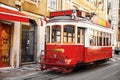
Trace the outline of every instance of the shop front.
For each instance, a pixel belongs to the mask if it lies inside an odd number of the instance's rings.
[[[19,66],[19,62],[20,46],[20,22],[28,23],[29,21],[29,19],[23,14],[16,10],[15,10],[5,7],[0,6],[0,68],[9,67],[17,67]]]
[[[7,24],[0,22],[0,42],[1,40],[0,45],[0,65],[1,63],[0,67],[5,67],[10,65],[10,51],[11,37],[11,27],[12,25],[11,24]]]

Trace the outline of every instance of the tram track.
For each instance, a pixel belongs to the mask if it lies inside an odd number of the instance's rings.
[[[46,72],[44,73],[39,73],[35,75],[32,75],[30,78],[30,76],[22,80],[51,80],[61,77],[61,74],[59,74],[56,72],[57,73],[51,72]]]

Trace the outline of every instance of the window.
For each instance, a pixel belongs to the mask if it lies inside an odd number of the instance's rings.
[[[104,0],[101,0],[102,4],[101,12],[102,11],[104,11]]]
[[[98,4],[98,0],[94,0],[94,6],[97,7],[98,6],[97,2]]]
[[[111,46],[111,34],[105,32],[94,30],[90,30],[89,35],[90,33],[89,41],[90,39],[90,46]]]
[[[90,35],[89,39],[90,41],[90,45],[93,46],[94,44],[94,30],[90,30]]]
[[[101,45],[100,44],[100,31],[98,31],[97,34],[97,46]]]
[[[106,33],[106,46],[108,46],[108,43],[109,35],[110,34]]]
[[[61,26],[59,25],[56,25],[52,26],[52,42],[56,42],[60,43],[61,39]]]
[[[49,43],[50,41],[50,26],[47,26],[46,29],[46,42]]]
[[[48,6],[50,9],[57,10],[57,4],[58,6],[57,1],[58,0],[48,0]]]
[[[104,32],[102,32],[103,36],[102,34],[103,37],[102,41],[103,39],[102,43],[103,41],[103,46],[105,46],[105,44],[106,40],[105,42],[106,38],[105,40],[106,36],[105,38],[106,33]]]
[[[95,42],[94,40],[96,47],[97,45],[97,38],[98,34],[97,36],[98,31],[95,30],[94,33],[94,38]]]
[[[108,34],[108,46],[111,46],[111,34]]]
[[[25,0],[25,1],[36,5],[37,7],[38,5],[38,0]]]
[[[64,39],[64,43],[74,43],[75,41],[75,27],[71,25],[65,25],[64,28],[64,34],[63,32]]]
[[[77,31],[77,43],[84,44],[84,29],[78,28]]]
[[[30,1],[36,2],[39,0],[32,0]]]

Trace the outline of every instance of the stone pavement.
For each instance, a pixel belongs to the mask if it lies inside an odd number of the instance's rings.
[[[15,69],[16,68],[12,69],[0,70],[0,80],[24,80],[26,76],[27,77],[28,77],[32,75],[38,74],[40,71],[39,67],[41,66],[38,64],[31,64],[29,65],[25,65],[19,68]]]

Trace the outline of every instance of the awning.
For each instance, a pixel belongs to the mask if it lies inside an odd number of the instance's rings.
[[[25,22],[29,22],[29,19],[23,14],[17,11],[12,10],[1,7],[0,8],[0,20],[9,20],[14,21]]]

